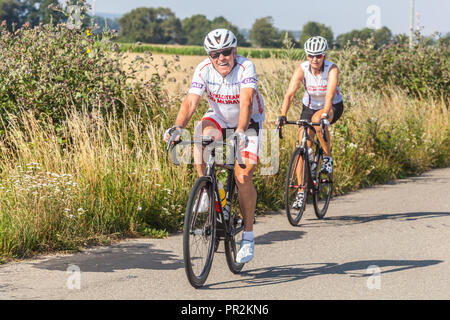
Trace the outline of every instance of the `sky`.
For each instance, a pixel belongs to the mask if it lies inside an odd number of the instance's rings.
[[[309,21],[316,21],[331,27],[335,36],[356,29],[361,29],[367,27],[377,28],[387,26],[394,34],[409,33],[410,19],[410,0],[322,0],[318,1],[306,0],[224,0],[220,1],[208,0],[88,0],[94,7],[96,13],[124,14],[138,7],[161,7],[170,8],[180,20],[195,14],[204,14],[209,20],[221,15],[241,29],[250,29],[256,19],[268,16],[272,16],[275,27],[281,30],[300,31],[305,23]],[[429,35],[437,31],[443,34],[450,32],[450,0],[415,0],[415,21],[416,27],[420,27],[423,34]]]

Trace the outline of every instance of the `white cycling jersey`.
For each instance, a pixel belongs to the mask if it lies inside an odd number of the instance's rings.
[[[228,128],[236,128],[238,124],[240,109],[240,90],[243,88],[252,88],[256,91],[253,98],[252,117],[254,121],[259,123],[263,121],[265,117],[264,108],[264,102],[262,96],[259,94],[257,84],[257,76],[254,64],[249,60],[237,54],[235,65],[229,74],[224,78],[215,69],[209,58],[207,58],[198,65],[194,73],[189,93],[193,93],[201,96],[205,90],[210,107],[208,113],[213,114]]]
[[[318,110],[324,107],[327,88],[329,71],[334,64],[333,62],[326,60],[324,62],[321,73],[316,77],[312,72],[309,61],[306,61],[301,64],[304,74],[304,78],[303,82],[305,89],[305,93],[303,99],[303,104],[311,109]],[[342,96],[339,89],[339,86],[337,86],[336,91],[334,95],[332,103],[333,105],[342,101]]]

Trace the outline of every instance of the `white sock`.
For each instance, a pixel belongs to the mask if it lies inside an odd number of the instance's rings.
[[[254,233],[253,231],[249,231],[251,232],[244,231],[242,236],[242,240],[253,241],[254,239]]]

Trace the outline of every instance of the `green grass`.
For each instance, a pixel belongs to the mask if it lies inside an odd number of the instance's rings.
[[[162,45],[140,44],[120,43],[121,51],[126,52],[142,53],[148,51],[154,53],[165,54],[188,55],[205,55],[205,49],[201,46],[172,46]],[[243,56],[250,58],[258,58],[262,59],[269,58],[281,58],[286,57],[287,51],[283,49],[258,49],[254,48],[238,47],[238,53]],[[304,51],[300,49],[294,49],[290,51],[290,55],[293,55],[297,59],[303,59],[305,56]]]

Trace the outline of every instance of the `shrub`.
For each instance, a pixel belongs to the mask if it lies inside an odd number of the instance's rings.
[[[0,76],[2,80],[0,84],[0,102],[2,106],[0,113],[1,119],[8,119],[7,113],[16,114],[23,110],[33,110],[36,116],[47,115],[53,120],[54,124],[60,124],[65,116],[65,110],[74,105],[79,111],[84,107],[101,107],[105,113],[111,111],[114,106],[119,111],[122,106],[121,99],[124,93],[127,76],[120,66],[120,60],[113,54],[119,48],[105,37],[91,35],[90,30],[69,29],[63,24],[56,26],[50,24],[40,25],[32,28],[27,24],[13,32],[9,32],[3,23],[0,28]]]
[[[370,39],[366,41],[360,41],[357,45],[348,47],[342,50],[332,52],[330,56],[339,66],[342,73],[340,83],[343,88],[352,88],[366,92],[383,90],[389,86],[399,88],[406,91],[410,95],[414,97],[427,96],[437,97],[449,97],[450,65],[448,58],[450,47],[442,43],[433,46],[427,45],[419,40],[411,50],[406,42],[393,43],[374,50],[374,40]]]

